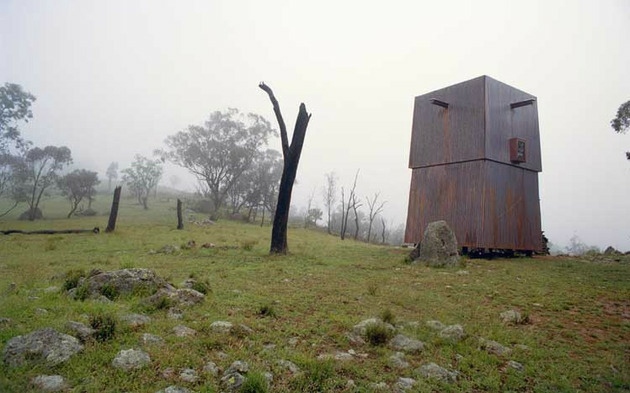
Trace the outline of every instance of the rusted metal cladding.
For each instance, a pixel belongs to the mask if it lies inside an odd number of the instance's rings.
[[[524,140],[526,144],[527,157],[525,162],[518,163],[519,167],[539,172],[542,171],[540,137],[536,102],[535,97],[489,77],[485,77],[486,95],[486,117],[485,158],[508,164],[514,164],[510,159],[509,141],[514,138],[518,138]],[[531,104],[518,107],[513,109],[510,105],[514,103],[522,102],[532,100]]]
[[[535,97],[486,76],[468,81],[416,97],[415,102],[409,165],[413,170],[410,192],[405,242],[418,243],[428,222],[445,219],[455,232],[461,247],[504,249],[532,251],[542,249],[538,181],[537,172],[542,171],[539,129]]]
[[[422,239],[424,229],[431,222],[438,220],[446,220],[454,231],[460,247],[498,249],[526,250],[541,251],[541,223],[538,193],[538,173],[486,160],[474,161],[414,169],[411,183],[405,242],[416,243]]]
[[[485,77],[481,77],[419,96],[415,98],[409,166],[415,168],[484,158],[485,142],[484,138],[485,116],[484,100],[485,82]],[[432,104],[430,99],[436,99],[449,103],[448,109]]]

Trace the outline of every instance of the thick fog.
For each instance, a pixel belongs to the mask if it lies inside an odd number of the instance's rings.
[[[411,170],[407,168],[414,96],[485,74],[538,97],[544,171],[539,175],[543,229],[553,243],[562,246],[575,234],[586,244],[630,250],[630,163],[623,154],[630,149],[630,135],[617,135],[609,124],[620,104],[630,99],[630,1],[607,1],[334,1],[330,0],[204,1],[45,1],[1,0],[0,5],[0,83],[17,83],[36,96],[32,121],[21,128],[24,136],[38,145],[67,145],[72,151],[75,167],[99,171],[102,179],[109,163],[118,160],[121,169],[129,165],[136,153],[150,156],[154,149],[164,147],[164,138],[193,124],[201,124],[212,111],[233,107],[264,116],[276,125],[269,98],[257,86],[263,79],[275,92],[291,131],[300,101],[312,113],[294,193],[294,203],[304,205],[308,195],[316,188],[316,204],[323,208],[321,193],[325,173],[336,171],[341,185],[350,186],[355,172],[360,169],[357,191],[362,198],[378,191],[387,202],[384,214],[397,224],[405,222]],[[183,180],[176,186],[194,190],[194,181],[183,171],[169,166],[162,182],[170,187],[175,173]],[[280,150],[279,138],[272,141],[270,146]]]

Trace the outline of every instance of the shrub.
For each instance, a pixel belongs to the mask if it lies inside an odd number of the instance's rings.
[[[83,301],[87,299],[90,295],[89,288],[88,284],[84,282],[83,284],[79,286],[75,289],[74,298],[77,300]]]
[[[102,295],[113,301],[114,300],[119,296],[119,290],[114,286],[110,284],[106,284],[101,288],[100,292]]]
[[[258,311],[258,315],[262,317],[276,317],[276,312],[273,306],[268,304],[265,304],[260,307]]]
[[[382,311],[380,316],[384,323],[385,322],[393,325],[395,321],[395,317],[391,310],[390,309],[386,309]]]
[[[267,380],[263,374],[256,372],[252,372],[247,374],[246,378],[241,387],[239,391],[241,393],[265,393],[269,391],[268,384]]]
[[[110,315],[104,314],[90,316],[89,321],[90,325],[95,331],[92,336],[98,341],[101,342],[107,341],[113,338],[115,334],[116,328],[117,323],[115,318]]]
[[[367,340],[371,345],[376,346],[380,346],[385,344],[392,338],[393,334],[392,330],[387,327],[384,323],[374,323],[366,326],[366,336]]]
[[[196,281],[193,283],[191,288],[205,295],[212,291],[211,290],[209,280],[205,279],[207,280],[200,281]]]
[[[67,272],[66,271],[65,278],[62,288],[64,292],[77,287],[81,279],[81,278],[85,277],[85,272],[81,269],[74,269]]]

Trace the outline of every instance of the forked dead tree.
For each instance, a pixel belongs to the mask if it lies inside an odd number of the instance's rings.
[[[270,251],[273,254],[286,254],[288,250],[287,239],[287,228],[292,190],[296,175],[306,131],[311,115],[307,113],[304,103],[300,104],[299,110],[292,138],[291,144],[289,145],[286,127],[280,109],[279,104],[273,93],[272,89],[262,81],[258,86],[267,93],[273,106],[274,112],[280,128],[283,158],[284,158],[283,169],[278,195],[277,207],[275,213],[272,232]]]

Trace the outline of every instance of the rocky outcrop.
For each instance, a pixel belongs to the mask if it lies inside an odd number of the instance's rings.
[[[20,366],[30,361],[42,360],[51,365],[56,365],[64,362],[83,349],[78,339],[72,336],[60,333],[52,328],[45,328],[23,336],[17,336],[10,339],[7,343],[3,351],[3,359],[5,363],[10,366]]]

